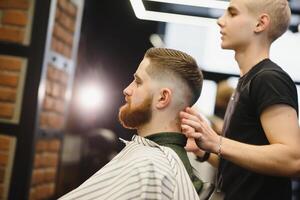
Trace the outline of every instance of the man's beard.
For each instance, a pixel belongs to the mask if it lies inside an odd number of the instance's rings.
[[[149,97],[145,99],[140,105],[132,107],[131,105],[131,101],[129,100],[127,104],[123,105],[119,110],[119,120],[123,127],[130,129],[135,129],[140,126],[149,122],[152,116],[152,112],[151,107],[152,97]]]

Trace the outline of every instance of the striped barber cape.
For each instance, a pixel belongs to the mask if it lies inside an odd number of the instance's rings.
[[[176,153],[171,148],[167,147],[161,146],[154,142],[145,138],[135,135],[131,141],[122,140],[126,145],[122,151],[107,164],[77,188],[58,199],[61,200],[69,200],[73,199],[90,200],[131,200],[135,199],[160,200],[166,200],[170,199],[175,200],[199,200],[198,195],[188,174],[182,162]]]

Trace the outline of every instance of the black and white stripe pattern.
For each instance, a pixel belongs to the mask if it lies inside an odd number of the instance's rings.
[[[77,188],[69,193],[60,198],[60,200],[69,200],[73,199],[92,200],[98,199],[105,200],[125,200],[129,199],[166,200],[172,199],[177,200],[194,200],[199,199],[198,195],[183,164],[180,159],[174,151],[167,147],[160,146],[154,142],[139,136],[134,136],[132,141],[124,141],[126,146],[116,157]]]

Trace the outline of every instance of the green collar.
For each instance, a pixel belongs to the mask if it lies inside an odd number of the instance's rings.
[[[193,169],[189,160],[187,154],[186,150],[184,148],[186,144],[187,140],[187,138],[182,133],[174,132],[160,132],[162,133],[158,133],[144,137],[158,144],[159,145],[168,147],[175,151],[183,163],[187,172],[189,175],[198,194],[200,194],[202,188],[203,182],[198,178],[197,178],[193,172]]]
[[[187,139],[183,134],[176,132],[160,132],[162,133],[158,133],[151,135],[145,137],[145,138],[150,140],[162,146],[174,145],[178,145],[180,147],[184,148],[186,144],[187,140]]]

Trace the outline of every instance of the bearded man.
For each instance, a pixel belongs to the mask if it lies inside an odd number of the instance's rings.
[[[180,51],[162,48],[152,48],[147,51],[134,76],[134,80],[123,91],[126,102],[120,109],[119,114],[119,119],[124,128],[135,129],[138,135],[134,135],[131,141],[123,141],[126,145],[124,149],[111,161],[76,189],[62,197],[61,200],[72,199],[107,199],[111,200],[118,199],[171,199],[190,200],[199,199],[199,194],[203,186],[203,182],[195,176],[184,147],[186,144],[187,139],[181,132],[179,112],[188,106],[192,106],[196,102],[200,95],[202,86],[203,78],[202,74],[195,60],[190,56]]]

